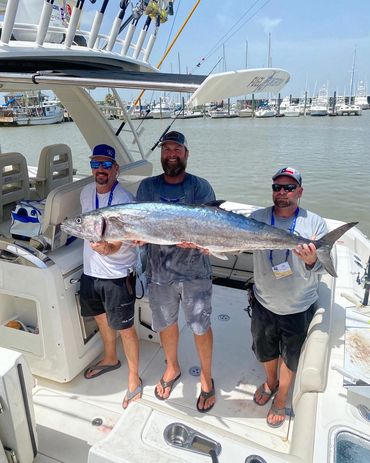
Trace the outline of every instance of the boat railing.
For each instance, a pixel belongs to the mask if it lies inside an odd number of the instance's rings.
[[[77,2],[74,7],[67,27],[59,26],[52,23],[53,2],[44,1],[43,8],[38,24],[16,22],[17,13],[21,5],[20,0],[11,0],[7,4],[3,20],[0,24],[1,30],[0,46],[13,45],[15,41],[27,42],[40,47],[47,45],[47,49],[54,48],[59,49],[81,49],[115,54],[148,63],[150,55],[157,37],[160,24],[166,20],[170,2],[162,2],[163,8],[153,15],[145,11],[145,2],[139,1],[129,18],[123,23],[124,16],[126,8],[120,7],[109,34],[100,33],[100,29],[108,2],[103,2],[103,7],[95,12],[95,17],[90,30],[82,30],[78,28],[84,2]],[[145,23],[138,36],[137,41],[133,43],[133,37],[141,16],[146,16]],[[117,37],[127,25],[127,33],[123,39]],[[154,23],[151,34],[144,46],[148,34],[149,26]],[[138,4],[141,8],[138,14]]]

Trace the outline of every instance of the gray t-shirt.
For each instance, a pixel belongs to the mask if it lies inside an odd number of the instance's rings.
[[[266,308],[272,312],[281,315],[299,313],[308,309],[318,298],[318,288],[320,275],[326,272],[318,260],[312,270],[307,269],[304,262],[290,251],[287,260],[293,273],[280,279],[276,278],[272,270],[272,264],[277,265],[286,261],[287,250],[274,250],[271,255],[269,251],[253,251],[254,277],[254,291],[256,299]],[[318,240],[329,231],[323,218],[300,207],[293,233],[310,240],[315,234]],[[272,206],[252,212],[251,217],[263,223],[271,224]],[[274,216],[275,227],[289,231],[291,227],[295,217],[283,218]]]
[[[189,281],[195,279],[203,279],[212,278],[211,265],[208,256],[195,249],[184,249],[177,246],[170,246],[147,244],[147,260],[145,273],[148,281],[158,284],[167,284],[180,281]],[[204,179],[188,173],[187,172],[183,182],[176,184],[170,184],[165,181],[163,174],[158,176],[147,178],[142,181],[137,192],[137,201],[147,202],[166,202],[176,204],[202,205],[215,200],[215,194],[210,184]]]

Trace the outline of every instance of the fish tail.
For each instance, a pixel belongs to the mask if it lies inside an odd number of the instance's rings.
[[[336,241],[346,232],[359,223],[357,222],[351,222],[338,227],[325,235],[319,240],[315,241],[315,245],[317,249],[317,255],[318,259],[329,274],[336,278],[337,276],[332,258],[330,254],[333,246]]]

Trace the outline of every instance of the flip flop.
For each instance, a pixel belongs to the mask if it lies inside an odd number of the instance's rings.
[[[215,396],[214,380],[212,378],[212,387],[211,391],[207,392],[203,391],[202,389],[197,401],[196,407],[199,413],[206,413],[210,411],[213,407],[216,404],[214,403],[209,407],[205,409],[205,408],[199,408],[200,400],[202,397],[205,401],[206,400],[214,396]]]
[[[267,403],[269,402],[269,401],[278,390],[279,386],[279,381],[273,389],[274,390],[270,390],[266,382],[262,384],[256,389],[256,390],[253,397],[253,401],[259,406],[263,406]],[[256,400],[256,395],[257,391],[263,398],[264,396],[266,400],[264,402],[260,403]],[[271,392],[269,392],[265,390],[265,385],[269,390]]]
[[[166,388],[169,388],[170,389],[168,397],[163,397],[158,394],[157,388],[156,387],[154,393],[156,398],[159,400],[167,400],[170,396],[173,388],[175,384],[179,379],[181,375],[181,371],[175,378],[169,381],[165,381],[162,376],[161,380],[160,378],[160,383],[163,389],[164,392]]]
[[[272,428],[277,428],[281,427],[284,423],[286,418],[286,407],[278,408],[274,405],[274,400],[271,405],[271,407],[267,415],[266,420],[267,425]],[[284,416],[284,418],[282,421],[278,422],[275,424],[271,423],[268,421],[268,417],[272,415],[272,414],[278,416]]]
[[[97,377],[110,371],[112,371],[118,369],[121,365],[120,359],[116,364],[112,365],[100,365],[99,363],[90,367],[86,369],[84,373],[84,377],[87,379],[92,379]],[[98,372],[91,376],[87,376],[88,373],[95,370],[98,370]]]
[[[124,409],[126,409],[129,405],[132,400],[138,395],[140,394],[140,398],[142,397],[143,389],[142,380],[143,379],[139,378],[140,382],[138,386],[136,387],[134,391],[130,391],[128,390],[123,400],[122,407]],[[127,404],[125,407],[124,404],[127,403]]]

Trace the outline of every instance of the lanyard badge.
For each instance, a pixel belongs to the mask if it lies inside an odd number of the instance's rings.
[[[288,259],[290,251],[291,250],[287,250],[285,260],[284,262],[276,265],[273,264],[273,252],[271,249],[269,256],[271,264],[272,270],[276,279],[280,279],[289,276],[293,274],[293,272],[288,262]],[[289,233],[293,235],[295,228],[297,219],[299,212],[299,208],[297,208],[295,212],[295,216],[293,221],[289,229]],[[272,208],[271,215],[271,224],[273,227],[275,222],[273,213],[275,208]]]

